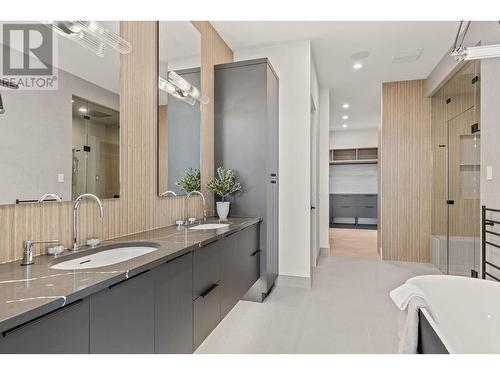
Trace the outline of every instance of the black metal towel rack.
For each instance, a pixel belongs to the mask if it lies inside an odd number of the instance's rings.
[[[497,281],[500,282],[500,278],[495,276],[488,272],[487,267],[488,266],[500,272],[500,265],[495,264],[491,262],[486,259],[486,255],[487,245],[500,250],[500,244],[488,241],[488,234],[494,236],[500,237],[500,233],[494,231],[489,229],[489,227],[493,227],[496,225],[500,225],[500,221],[487,218],[487,212],[493,212],[500,213],[500,209],[494,209],[485,207],[487,206],[482,206],[482,272],[482,278],[485,279],[488,277]]]

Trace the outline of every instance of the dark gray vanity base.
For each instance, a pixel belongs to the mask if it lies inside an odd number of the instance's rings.
[[[166,228],[126,237],[123,241],[150,241],[159,244],[159,250],[126,262],[96,269],[63,271],[50,269],[51,256],[38,257],[30,278],[14,278],[4,281],[9,270],[14,274],[26,271],[17,263],[0,265],[0,314],[7,316],[16,307],[20,312],[0,322],[0,353],[192,353],[259,277],[260,270],[258,266],[260,219],[229,219],[230,226],[221,230],[201,230]],[[39,304],[21,313],[26,302]],[[68,290],[67,294],[54,293],[54,287]]]

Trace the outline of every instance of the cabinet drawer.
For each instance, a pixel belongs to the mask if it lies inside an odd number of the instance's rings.
[[[193,312],[194,346],[193,350],[195,350],[216,327],[219,323],[221,319],[220,300],[221,300],[220,291],[220,284],[213,284],[213,286],[200,296],[193,302]]]
[[[372,206],[376,208],[377,206],[377,195],[359,195],[357,198],[357,203],[358,207]]]
[[[355,206],[356,204],[356,198],[354,195],[342,194],[334,194],[333,197],[333,206],[335,207],[350,206]]]
[[[366,206],[362,207],[358,207],[357,210],[357,217],[360,218],[377,218],[377,208],[374,206]]]
[[[333,217],[348,217],[346,218],[356,217],[356,208],[355,204],[350,206],[346,205],[347,206],[334,206],[333,213]]]
[[[197,298],[214,284],[220,281],[221,277],[220,266],[221,249],[226,245],[227,239],[221,239],[194,251],[193,264],[193,300]]]

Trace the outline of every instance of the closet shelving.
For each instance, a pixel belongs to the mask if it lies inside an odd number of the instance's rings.
[[[360,148],[338,149],[330,149],[329,158],[330,164],[374,164],[378,162],[378,147],[372,147],[370,148]]]

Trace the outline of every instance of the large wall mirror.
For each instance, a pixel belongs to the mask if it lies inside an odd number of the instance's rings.
[[[55,194],[68,202],[83,193],[92,193],[103,199],[119,197],[120,193],[120,53],[117,48],[99,43],[85,45],[82,41],[74,40],[81,31],[74,21],[60,21],[58,32],[49,24],[40,25],[43,30],[47,29],[52,36],[54,52],[39,56],[25,53],[23,45],[23,37],[15,33],[6,36],[5,22],[0,23],[3,34],[0,40],[2,51],[8,50],[14,66],[28,60],[30,65],[52,66],[57,88],[50,87],[30,89],[23,87],[23,77],[12,78],[0,73],[3,82],[0,86],[2,110],[0,114],[0,204],[12,204],[38,201],[41,196],[48,193]],[[103,22],[97,24],[111,36],[120,34],[120,22]],[[17,83],[17,87],[7,82]]]
[[[188,21],[163,21],[158,23],[158,192],[160,196],[183,195],[193,190],[201,190],[200,169],[200,103],[204,103],[208,100],[201,92],[201,36],[197,29]]]

